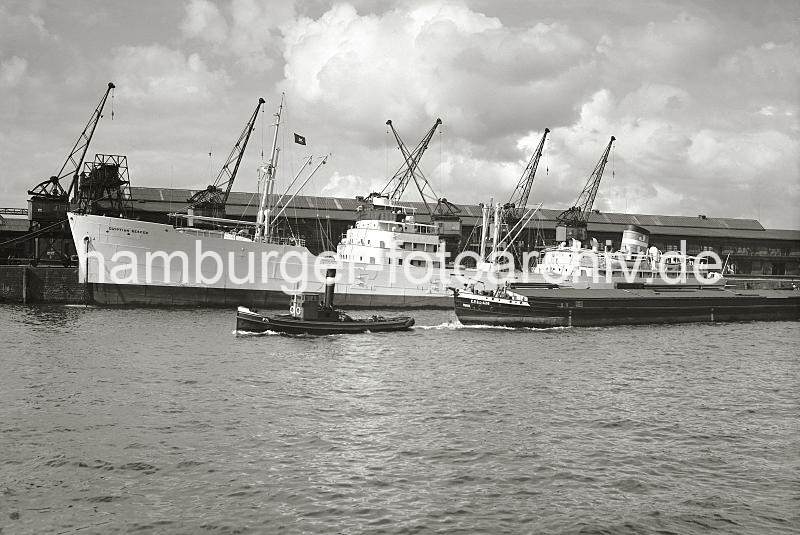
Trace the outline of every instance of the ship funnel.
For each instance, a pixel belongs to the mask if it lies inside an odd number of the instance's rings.
[[[325,289],[325,299],[324,306],[332,308],[334,304],[334,295],[335,283],[336,269],[330,268],[326,270]]]
[[[632,224],[627,226],[623,232],[620,250],[624,253],[629,254],[646,254],[648,250],[650,232],[645,228]]]

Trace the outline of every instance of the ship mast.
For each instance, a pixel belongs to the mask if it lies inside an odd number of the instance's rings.
[[[494,200],[492,196],[488,205],[482,203],[481,208],[482,212],[481,229],[480,256],[481,262],[485,261],[486,257],[486,251],[489,223],[489,213],[490,207],[494,204]]]
[[[256,237],[256,241],[262,241],[265,237],[267,238],[271,235],[270,220],[270,208],[269,203],[274,185],[279,153],[280,150],[277,145],[283,105],[285,94],[282,95],[278,111],[275,115],[276,119],[271,156],[268,164],[259,168],[259,174],[263,173],[264,187],[260,201],[259,210],[257,216]]]

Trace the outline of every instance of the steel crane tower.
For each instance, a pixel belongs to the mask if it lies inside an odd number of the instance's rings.
[[[458,206],[438,196],[428,180],[419,168],[419,163],[437,129],[443,122],[438,118],[412,152],[406,145],[395,128],[391,120],[387,120],[386,124],[390,127],[404,159],[404,163],[381,191],[370,195],[370,199],[381,197],[387,198],[394,204],[398,203],[409,183],[413,180],[432,223],[436,224],[438,234],[446,242],[446,250],[452,254],[457,253],[460,245],[461,237],[461,220],[458,214],[462,211]],[[435,206],[430,205],[435,201]]]
[[[419,168],[419,163],[437,129],[443,122],[439,118],[411,152],[396,130],[391,120],[386,120],[386,125],[390,127],[400,150],[403,156],[404,162],[380,192],[371,195],[371,197],[387,197],[393,203],[399,202],[409,183],[413,180],[429,212],[433,213],[428,204],[428,198],[438,199],[435,193]]]
[[[214,183],[203,190],[198,191],[187,200],[189,207],[195,215],[225,218],[226,204],[233,186],[237,173],[261,107],[265,102],[264,98],[259,98],[257,105],[242,131],[238,139],[221,169]]]
[[[527,214],[527,206],[535,176],[544,148],[545,141],[550,132],[549,128],[545,128],[544,132],[536,149],[532,155],[517,184],[508,201],[499,210],[500,227],[498,231],[498,236],[502,235],[503,239],[498,243],[492,243],[493,248],[501,249],[510,248],[516,260],[521,265],[523,251],[528,249],[528,241],[525,237],[524,228],[529,221],[521,221],[532,214]],[[513,233],[515,237],[509,235]]]
[[[58,173],[50,178],[39,183],[27,192],[31,196],[29,200],[29,219],[36,224],[45,223],[52,223],[66,219],[66,214],[68,210],[71,197],[77,193],[77,184],[82,166],[89,146],[109,95],[116,86],[110,81],[106,90]],[[68,188],[65,190],[60,181],[70,176],[72,177]]]
[[[535,151],[520,178],[509,200],[504,206],[504,220],[508,223],[513,223],[519,220],[524,214],[526,206],[528,202],[538,165],[542,155],[545,141],[550,129],[545,127],[544,133]]]
[[[584,187],[573,206],[564,211],[557,217],[556,226],[556,240],[561,242],[572,237],[582,241],[586,240],[588,219],[596,196],[609,155],[615,137],[612,136],[601,157],[595,166]]]

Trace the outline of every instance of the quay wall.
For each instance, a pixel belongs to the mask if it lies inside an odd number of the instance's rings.
[[[0,267],[0,303],[51,303],[80,304],[86,302],[85,285],[78,283],[78,268],[74,267],[48,266],[32,266],[9,265]]]
[[[251,302],[234,292],[229,296],[216,296],[221,299],[213,299],[209,291],[194,289],[199,295],[171,295],[163,296],[157,295],[162,288],[143,288],[129,287],[125,289],[133,292],[129,300],[119,301],[119,288],[103,288],[106,284],[90,289],[78,282],[78,267],[46,266],[0,265],[0,303],[47,303],[80,304],[91,302],[110,305],[128,305],[139,306],[144,305],[167,306],[183,305],[204,306],[219,306],[223,304]],[[726,277],[728,286],[733,288],[757,290],[768,289],[788,289],[800,286],[800,276],[769,276],[735,275]],[[352,296],[338,296],[342,306],[368,306],[379,307],[387,305],[378,301],[362,303],[354,301]],[[405,304],[399,306],[442,306],[441,303],[421,303],[416,301],[412,304]],[[268,306],[266,302],[258,302],[262,306]],[[189,290],[165,288],[169,290]],[[285,298],[281,294],[281,304]],[[451,301],[447,300],[448,309]],[[262,300],[267,298],[260,296]]]

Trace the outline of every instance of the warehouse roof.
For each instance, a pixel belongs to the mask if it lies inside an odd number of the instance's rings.
[[[30,229],[30,222],[28,218],[4,216],[0,215],[0,232],[28,232]]]
[[[605,213],[594,211],[588,220],[593,227],[604,224],[619,225],[634,224],[645,227],[667,227],[709,229],[729,229],[763,231],[763,227],[756,219],[722,218],[716,217]],[[186,207],[186,200],[198,190],[139,187],[131,187],[131,193],[137,210],[158,212],[181,211]],[[355,212],[363,202],[350,198],[307,196],[296,196],[286,210],[310,210],[312,218],[319,210],[338,212]],[[258,201],[257,194],[246,192],[231,192],[228,202],[229,213],[236,214],[254,215]],[[482,217],[480,205],[460,205],[462,217],[466,219]],[[548,222],[554,223],[561,210],[542,209],[537,217],[544,225]],[[421,210],[425,208],[421,202],[409,202],[408,205]],[[352,214],[342,214],[344,219],[353,219]]]
[[[622,225],[635,224],[643,227],[655,234],[662,235],[692,237],[696,236],[787,241],[800,241],[800,230],[765,229],[756,219],[708,217],[703,215],[691,216],[607,213],[595,211],[589,217],[589,230],[596,232],[619,232]],[[307,196],[298,195],[287,206],[287,216],[295,218],[313,218],[318,217],[353,221],[358,207],[364,203],[353,198]],[[131,187],[131,193],[136,211],[163,213],[184,211],[187,205],[186,200],[198,190],[143,187]],[[227,207],[229,217],[255,217],[258,200],[257,194],[250,192],[231,192]],[[551,209],[542,209],[528,226],[552,229],[561,210]],[[464,223],[475,225],[481,216],[481,205],[459,205]],[[404,203],[424,213],[424,205],[419,202]]]

